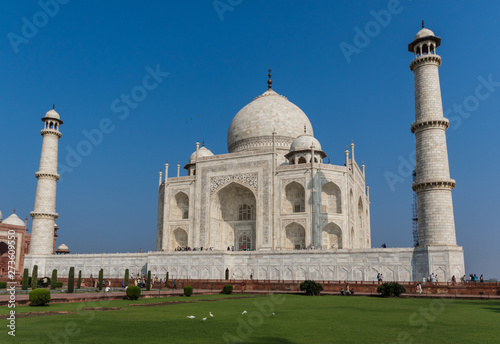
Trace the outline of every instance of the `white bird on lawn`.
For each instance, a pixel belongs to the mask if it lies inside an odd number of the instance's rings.
[[[209,313],[210,317],[212,317],[213,319],[214,315],[210,312]]]
[[[204,321],[206,321],[207,317],[201,319]]]
[[[193,319],[196,317],[191,315],[189,316],[186,317],[188,318]]]
[[[247,312],[245,309],[242,313],[242,315],[246,314]]]

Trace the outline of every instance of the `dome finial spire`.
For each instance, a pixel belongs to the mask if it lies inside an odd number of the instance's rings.
[[[55,104],[53,104],[53,110],[55,110]]]
[[[271,74],[272,70],[270,67],[268,71],[269,72],[268,75],[269,76],[268,83],[268,89],[271,89],[272,87],[272,83]]]
[[[422,20],[422,28],[424,28],[424,20]]]

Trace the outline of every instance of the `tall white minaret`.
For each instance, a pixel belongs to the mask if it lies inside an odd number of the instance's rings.
[[[436,54],[436,49],[440,44],[441,38],[435,36],[431,30],[425,28],[422,21],[422,28],[416,35],[413,42],[409,44],[408,48],[415,56],[410,65],[410,69],[414,72],[415,98],[415,121],[411,126],[411,131],[415,134],[416,142],[416,180],[413,184],[413,190],[417,192],[418,206],[418,226],[419,230],[418,241],[419,247],[440,246],[456,246],[456,239],[452,197],[452,190],[456,185],[455,180],[450,178],[446,138],[446,131],[449,126],[449,121],[443,115],[438,66],[442,63],[441,57]]]
[[[44,123],[44,128],[40,131],[43,138],[42,148],[39,169],[35,174],[37,178],[37,186],[35,199],[34,210],[30,214],[33,218],[30,248],[30,255],[50,255],[54,253],[54,234],[55,220],[58,216],[55,209],[56,201],[56,184],[59,177],[57,173],[58,147],[58,140],[62,135],[59,130],[60,126],[63,122],[56,111],[52,109],[41,119]]]

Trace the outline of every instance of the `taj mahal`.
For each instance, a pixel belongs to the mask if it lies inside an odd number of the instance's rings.
[[[126,268],[132,273],[150,272],[163,277],[168,271],[171,278],[222,279],[229,273],[239,279],[250,278],[273,280],[342,280],[373,281],[381,272],[388,281],[417,281],[434,272],[445,281],[465,274],[463,249],[456,242],[452,197],[455,181],[450,178],[446,137],[449,121],[443,115],[438,69],[442,61],[437,51],[442,39],[423,26],[408,46],[409,52],[414,54],[409,67],[414,74],[415,100],[415,121],[409,128],[416,138],[416,179],[412,186],[418,197],[418,243],[416,247],[392,248],[371,248],[371,241],[369,189],[365,180],[365,166],[356,162],[354,142],[343,152],[341,161],[331,161],[314,134],[313,125],[303,111],[273,88],[270,69],[267,90],[241,109],[233,118],[227,134],[228,153],[215,155],[203,144],[197,143],[184,168],[186,172],[181,174],[181,165],[177,164],[177,176],[168,178],[168,163],[159,175],[156,251],[140,253],[54,255],[54,226],[56,217],[56,198],[58,142],[61,137],[62,117],[52,108],[43,118],[43,141],[35,200],[30,247],[23,266],[30,269],[37,264],[39,276],[48,275],[56,268],[63,277],[73,267],[85,277],[96,276],[102,267],[106,278],[123,278]],[[184,250],[188,247],[199,250]]]

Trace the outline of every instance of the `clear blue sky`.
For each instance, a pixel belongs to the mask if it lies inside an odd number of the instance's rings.
[[[354,139],[358,163],[365,162],[371,194],[372,246],[406,247],[411,245],[411,175],[414,138],[409,129],[414,119],[413,73],[408,68],[413,55],[406,50],[425,18],[425,25],[443,39],[438,51],[444,61],[440,73],[444,109],[448,109],[452,127],[447,131],[451,175],[458,183],[453,193],[458,244],[464,246],[467,272],[499,278],[500,233],[496,212],[500,207],[498,195],[499,148],[500,72],[498,67],[500,22],[498,2],[442,1],[364,1],[278,1],[220,0],[228,8],[216,10],[212,1],[74,1],[44,10],[36,1],[1,3],[1,104],[0,209],[6,218],[14,207],[23,219],[33,208],[41,144],[42,116],[55,104],[63,120],[59,164],[71,167],[58,184],[57,207],[60,232],[58,244],[65,242],[74,253],[99,252],[125,252],[154,250],[156,237],[158,171],[168,159],[172,177],[178,160],[183,167],[195,147],[196,139],[203,140],[215,154],[227,153],[226,137],[231,118],[247,103],[266,90],[267,68],[273,67],[273,88],[299,106],[310,118],[316,136],[334,164],[343,164],[345,146]],[[100,144],[83,147],[84,131],[93,132],[106,117],[114,131],[104,134]],[[143,95],[137,87],[142,85],[148,67],[162,71],[161,82]],[[346,58],[340,46],[354,45],[357,30],[372,35],[358,45],[356,52]],[[475,95],[481,78],[494,80],[488,94]],[[130,104],[126,115],[121,97],[134,91],[140,102]],[[92,149],[79,161],[67,158],[70,151]],[[391,187],[387,181],[388,174],[397,176]],[[461,113],[454,103],[465,107]]]

